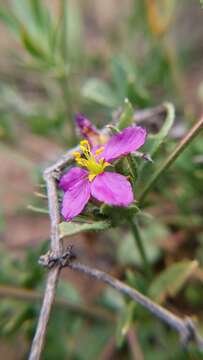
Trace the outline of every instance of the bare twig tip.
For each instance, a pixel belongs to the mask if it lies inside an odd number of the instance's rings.
[[[200,336],[194,323],[192,319],[188,317],[185,320],[185,332],[182,332],[181,337],[181,343],[184,348],[187,348],[189,342],[193,341],[197,344],[199,349],[202,350],[203,350],[203,340],[201,336]]]

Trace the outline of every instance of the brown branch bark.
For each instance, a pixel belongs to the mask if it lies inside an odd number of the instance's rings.
[[[85,265],[74,261],[75,255],[72,251],[72,245],[61,256],[56,257],[54,253],[42,256],[40,263],[44,266],[50,268],[50,266],[61,269],[67,267],[73,270],[77,271],[97,280],[107,284],[123,294],[126,295],[142,306],[154,315],[160,320],[179,333],[182,346],[186,347],[191,340],[194,341],[199,349],[203,350],[203,340],[199,334],[197,329],[191,318],[188,317],[182,318],[174,314],[162,306],[156,303],[146,296],[141,293],[137,290],[127,285],[121,281],[113,277],[105,272]]]
[[[47,278],[45,293],[41,309],[37,327],[35,335],[33,340],[29,358],[29,360],[39,360],[41,355],[45,339],[46,332],[52,306],[55,296],[56,288],[60,270],[58,266],[49,271]],[[44,173],[44,178],[46,182],[49,208],[50,219],[51,223],[51,249],[58,257],[63,251],[62,243],[60,240],[59,228],[58,226],[60,222],[60,215],[58,201],[56,180],[54,176],[54,170],[47,169]]]
[[[136,289],[132,288],[121,281],[113,277],[102,271],[85,265],[77,262],[73,262],[67,261],[66,266],[71,269],[87,275],[98,280],[103,282],[114,288],[118,291],[128,296],[132,299],[137,303],[141,305],[150,312],[162,321],[175,330],[179,333],[182,344],[185,348],[192,339],[196,344],[199,349],[203,350],[203,340],[199,334],[191,318],[187,317],[183,319],[174,314],[170,311],[165,308],[154,302],[146,296],[142,294],[138,291]]]
[[[46,183],[47,193],[48,198],[49,212],[51,227],[51,251],[58,256],[62,255],[63,250],[62,241],[60,238],[59,230],[60,216],[59,205],[57,193],[57,187],[56,178],[59,174],[58,173],[67,165],[73,161],[72,152],[78,148],[69,151],[64,154],[52,165],[45,169],[44,174],[44,179]],[[54,268],[50,269],[47,278],[44,296],[42,305],[35,334],[30,351],[29,360],[39,360],[42,352],[46,334],[49,319],[52,306],[54,301],[56,290],[58,280],[60,271],[59,266]]]
[[[56,177],[60,174],[57,174],[69,163],[73,161],[72,153],[73,149],[64,154],[52,165],[45,169],[44,174],[44,179],[46,183],[48,200],[50,221],[51,223],[51,250],[58,256],[62,255],[63,249],[62,242],[60,239],[59,228],[58,226],[60,222],[60,215],[57,191]],[[42,352],[46,334],[49,319],[52,306],[54,301],[56,290],[58,280],[60,271],[59,266],[54,268],[50,269],[47,278],[43,302],[42,305],[35,334],[30,351],[29,360],[39,360]]]
[[[203,115],[202,113],[200,118],[182,139],[175,148],[158,169],[158,170],[154,172],[153,176],[150,178],[149,182],[143,190],[141,194],[140,193],[139,202],[141,203],[144,201],[146,196],[159,178],[163,173],[163,172],[167,170],[182,153],[189,145],[193,140],[203,129]]]
[[[161,116],[159,115],[164,115],[166,112],[166,106],[163,104],[160,105],[156,107],[140,110],[136,110],[133,117],[134,121],[137,122],[141,123],[143,121],[153,122],[154,121],[154,117]]]

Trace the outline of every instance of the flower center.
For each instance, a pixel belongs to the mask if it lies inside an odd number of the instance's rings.
[[[89,172],[89,173],[88,177],[91,182],[97,175],[103,173],[105,168],[110,165],[107,161],[106,163],[104,158],[97,159],[96,156],[100,154],[104,149],[104,147],[102,147],[96,150],[94,154],[91,151],[90,145],[88,141],[83,139],[80,143],[80,148],[81,152],[74,152],[73,155],[75,159],[78,164],[79,165],[87,168]]]

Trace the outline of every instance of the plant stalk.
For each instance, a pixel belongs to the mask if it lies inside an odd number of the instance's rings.
[[[153,187],[156,182],[165,170],[167,170],[173,163],[182,153],[190,144],[203,128],[203,113],[199,121],[193,126],[180,142],[176,147],[174,150],[168,157],[160,167],[154,174],[142,192],[139,198],[139,202],[141,205],[144,201],[147,195]]]
[[[131,218],[130,217],[129,222],[133,236],[134,236],[135,242],[139,252],[143,264],[143,268],[148,278],[151,278],[151,267],[147,258],[146,252],[144,247],[143,240],[141,236],[139,228],[136,222]]]

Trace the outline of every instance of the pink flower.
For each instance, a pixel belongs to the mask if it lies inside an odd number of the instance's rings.
[[[106,168],[111,165],[111,162],[139,149],[145,142],[146,138],[146,131],[144,128],[137,126],[132,126],[125,129],[121,132],[111,137],[109,141],[101,148],[91,148],[88,141],[84,140],[80,142],[80,146],[81,152],[74,153],[77,164],[82,167],[74,167],[61,177],[59,185],[60,187],[65,193],[64,194],[62,205],[62,214],[65,219],[69,221],[81,213],[91,196],[96,199],[109,205],[125,207],[132,203],[134,199],[131,185],[125,176],[114,172],[110,172],[106,171]]]
[[[109,136],[108,136],[96,128],[89,119],[88,119],[83,115],[79,113],[77,113],[75,118],[76,124],[79,130],[81,135],[86,139],[87,139],[91,146],[94,146],[101,145],[107,142]]]

